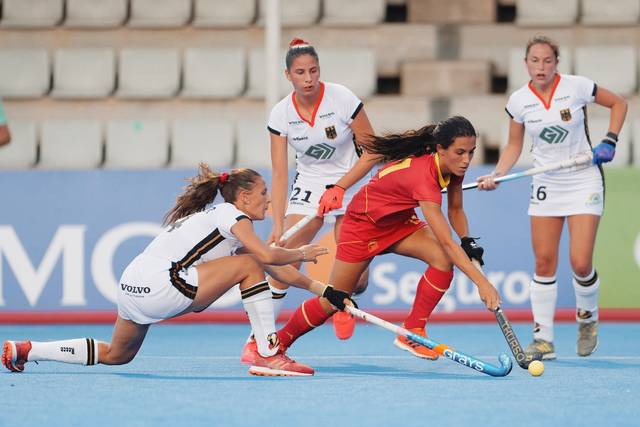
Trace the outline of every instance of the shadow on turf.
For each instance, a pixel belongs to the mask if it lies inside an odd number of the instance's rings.
[[[560,358],[554,361],[544,362],[555,365],[559,365],[567,367],[585,367],[599,369],[612,369],[616,370],[623,369],[633,369],[637,370],[640,366],[640,364],[631,362],[621,362],[613,360],[596,360],[587,358],[578,360],[564,360]]]

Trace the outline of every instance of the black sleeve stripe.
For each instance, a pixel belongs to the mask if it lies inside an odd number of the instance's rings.
[[[507,114],[508,114],[511,119],[513,119],[513,115],[509,112],[507,108],[505,106],[505,110]]]
[[[243,219],[248,219],[250,221],[252,220],[246,215],[241,215],[237,217],[236,216],[236,221],[239,221]]]
[[[281,134],[282,133],[268,126],[267,128],[269,132],[275,135],[280,136]]]
[[[355,118],[363,107],[364,106],[362,102],[360,102],[360,103],[351,116],[352,121],[354,118],[355,120]]]
[[[597,84],[594,83],[594,85],[591,96],[595,97],[597,92],[598,86],[597,88]]]

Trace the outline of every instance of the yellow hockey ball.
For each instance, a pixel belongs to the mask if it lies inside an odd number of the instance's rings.
[[[535,360],[530,363],[528,367],[528,371],[531,375],[536,377],[542,375],[544,371],[544,365],[541,361],[537,360]]]

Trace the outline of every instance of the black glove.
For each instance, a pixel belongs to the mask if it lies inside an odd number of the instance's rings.
[[[322,297],[326,298],[330,303],[340,310],[344,312],[345,306],[344,299],[348,299],[357,309],[357,304],[351,299],[351,295],[343,291],[334,289],[332,285],[327,285],[322,295]]]
[[[478,261],[482,267],[484,264],[482,257],[484,252],[484,249],[476,243],[475,238],[469,237],[463,237],[461,240],[461,246],[470,259],[474,259]]]

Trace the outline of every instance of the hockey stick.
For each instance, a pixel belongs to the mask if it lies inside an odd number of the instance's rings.
[[[524,171],[515,173],[495,178],[494,181],[495,183],[510,181],[547,172],[570,168],[572,167],[585,165],[592,162],[592,156],[591,152],[586,152],[569,159],[544,166],[531,168]],[[478,182],[463,184],[462,189],[465,190],[475,188],[477,188],[479,184]],[[441,190],[442,194],[447,192],[447,188]]]
[[[512,366],[512,362],[508,355],[501,353],[498,358],[501,366],[496,366],[483,361],[455,350],[445,344],[439,343],[428,338],[413,333],[408,330],[363,311],[348,304],[345,309],[353,315],[359,318],[388,330],[398,335],[401,335],[419,344],[424,346],[453,361],[482,373],[497,377],[502,377],[507,375],[511,372]]]
[[[516,361],[519,366],[524,369],[528,369],[529,364],[537,358],[528,357],[523,350],[522,347],[505,314],[500,307],[498,307],[494,312],[496,319],[505,338]],[[473,265],[484,274],[484,273],[480,264],[477,260],[473,259],[472,260]]]
[[[286,241],[308,224],[312,220],[317,216],[315,215],[308,215],[303,218],[283,233],[280,239],[282,241]]]

